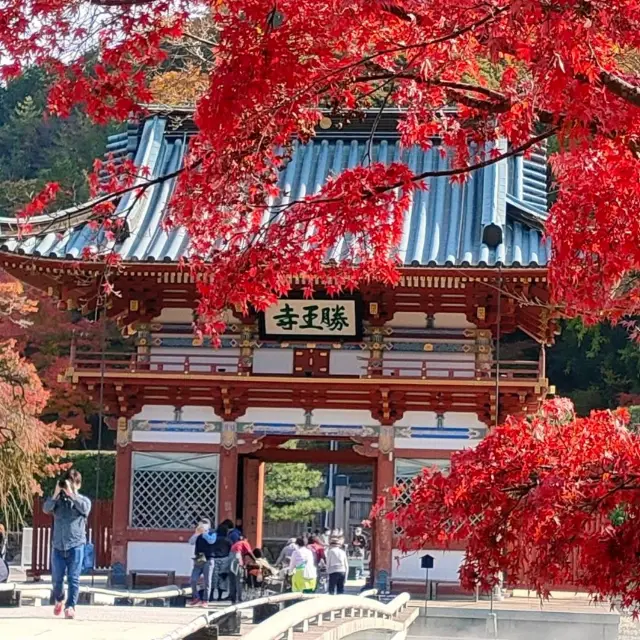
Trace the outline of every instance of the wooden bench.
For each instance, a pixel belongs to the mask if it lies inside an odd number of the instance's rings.
[[[166,586],[175,585],[175,578],[176,572],[173,570],[129,570],[127,577],[127,587],[130,589],[136,589],[136,581],[138,576],[164,576],[166,580],[165,584],[159,586]]]

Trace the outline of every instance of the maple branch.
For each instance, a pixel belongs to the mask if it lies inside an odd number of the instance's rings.
[[[322,77],[300,89],[294,95],[272,107],[277,111],[288,103],[299,98],[314,88],[321,82],[325,82],[330,78],[339,74],[361,66],[379,57],[395,53],[400,53],[411,50],[424,48],[449,41],[474,30],[478,27],[484,25],[508,10],[510,7],[510,3],[502,7],[494,8],[484,17],[437,38],[421,42],[393,47],[379,50],[354,62],[342,66],[328,72]],[[322,92],[328,88],[323,87]]]
[[[435,86],[457,90],[482,94],[498,102],[509,102],[509,99],[502,93],[481,85],[476,85],[469,83],[444,80],[436,78],[425,78],[417,74],[404,70],[395,73],[393,72],[372,74],[354,78],[354,82],[367,82],[379,80],[406,79],[425,84]]]
[[[196,35],[190,32],[185,30],[182,34],[195,41],[208,46],[213,47],[217,46],[215,42],[206,39]]]
[[[201,165],[205,158],[201,157],[196,160],[190,165],[181,167],[169,173],[158,176],[155,178],[146,180],[143,184],[134,184],[96,198],[78,206],[73,209],[73,216],[89,211],[98,205],[106,203],[132,192],[138,191],[141,194],[151,187],[177,177],[186,171],[194,169]],[[58,220],[53,219],[52,224]]]
[[[451,39],[453,39],[489,22],[495,17],[506,11],[510,8],[510,3],[502,7],[492,8],[488,15],[474,22],[459,28],[447,36],[431,41],[431,44],[441,43]],[[410,13],[401,8],[396,5],[390,5],[384,4],[381,8],[389,13],[406,21],[414,22],[419,25],[423,18],[417,14]]]
[[[602,71],[600,74],[600,80],[605,87],[612,93],[637,107],[640,107],[640,87],[636,86],[614,74],[607,71]]]
[[[385,72],[363,76],[359,76],[354,79],[355,83],[383,80],[387,83],[396,79],[413,81],[417,83],[445,88],[448,94],[458,102],[469,107],[494,113],[507,112],[512,106],[511,100],[501,93],[480,85],[476,85],[468,83],[425,78],[417,74],[405,71],[394,72]],[[489,97],[492,101],[484,100],[469,96],[466,92],[477,93]]]
[[[530,148],[554,135],[559,129],[558,125],[538,135],[531,138],[526,142],[511,149],[503,154],[475,164],[470,166],[436,171],[427,171],[416,175],[411,178],[410,182],[420,182],[428,178],[450,177],[481,169],[490,166],[508,158],[514,156],[521,154]],[[403,186],[402,181],[397,183],[376,189],[376,193],[383,193]]]

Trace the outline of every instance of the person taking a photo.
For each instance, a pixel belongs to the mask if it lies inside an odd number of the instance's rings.
[[[84,549],[87,541],[86,534],[87,519],[91,509],[91,501],[79,492],[82,481],[81,475],[76,469],[69,469],[59,480],[52,496],[46,499],[42,510],[54,517],[51,564],[54,604],[54,615],[60,615],[64,607],[65,617],[71,619],[75,617],[75,608],[78,600],[80,576],[83,565]],[[64,579],[66,573],[68,589],[66,604],[64,602]]]

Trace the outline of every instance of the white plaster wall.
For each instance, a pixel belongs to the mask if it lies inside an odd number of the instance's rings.
[[[292,349],[256,349],[253,353],[253,373],[262,375],[269,374],[278,374],[289,375],[293,373],[294,353]]]
[[[435,412],[429,411],[406,411],[402,418],[395,423],[395,426],[399,427],[410,426],[436,426],[437,417]]]
[[[444,426],[449,427],[465,427],[474,428],[487,426],[481,422],[475,413],[465,412],[446,412],[444,415]],[[436,413],[429,411],[406,411],[403,418],[395,423],[396,426],[411,426],[436,427]]]
[[[427,320],[427,314],[419,312],[397,312],[391,321],[386,324],[395,328],[426,328]],[[434,316],[434,328],[455,328],[459,329],[470,328],[475,328],[475,324],[469,323],[464,313],[436,313]]]
[[[439,329],[446,328],[475,328],[475,324],[469,322],[464,313],[436,313],[434,316],[434,327]]]
[[[153,322],[168,323],[192,323],[194,318],[192,310],[183,307],[177,308],[167,307],[162,309],[161,314],[152,320]]]
[[[426,370],[427,376],[438,377],[449,377],[451,371],[454,377],[465,378],[475,377],[475,355],[471,353],[467,354],[463,353],[404,352],[397,351],[392,351],[383,353],[384,375],[391,375],[393,371],[397,371],[396,375],[400,377],[418,377],[422,376],[421,365],[423,361],[427,363]]]
[[[238,418],[238,422],[265,422],[299,424],[305,422],[304,410],[300,408],[249,407],[243,416]],[[372,418],[371,413],[365,410],[321,409],[315,409],[312,420],[314,424],[335,425],[379,425],[380,423]]]
[[[237,356],[241,353],[239,348],[231,348],[197,347],[194,346],[178,347],[151,346],[150,351],[151,356],[159,356],[200,357],[208,358],[221,355],[228,356]]]
[[[152,322],[169,323],[193,323],[194,317],[192,310],[182,307],[177,308],[167,307],[162,309],[161,314],[154,318]],[[228,324],[232,324],[238,321],[230,310],[226,310],[223,315],[224,321]]]
[[[313,411],[313,422],[318,424],[335,425],[380,425],[379,421],[373,419],[370,411],[364,410],[324,409],[317,409]]]
[[[466,440],[427,438],[415,438],[395,437],[395,447],[412,449],[457,451],[475,447],[481,440],[476,439]],[[445,412],[443,427],[485,428],[486,426],[475,413],[457,412]],[[435,412],[425,412],[409,411],[404,414],[403,418],[396,423],[397,427],[415,426],[420,427],[437,427],[437,418]]]
[[[401,551],[393,549],[392,579],[425,582],[426,572],[420,565],[422,556],[429,554],[434,558],[434,568],[429,571],[430,580],[435,580],[457,582],[459,579],[458,570],[464,556],[464,551],[447,551],[427,549],[403,555]]]
[[[132,442],[178,443],[218,444],[222,441],[220,433],[206,432],[162,431],[139,431],[137,430],[132,432]]]
[[[395,449],[402,449],[431,450],[454,452],[476,447],[481,440],[470,439],[468,440],[458,439],[416,438],[395,438]]]
[[[364,356],[362,351],[353,351],[331,350],[329,358],[329,373],[332,375],[349,375],[362,376],[366,374],[367,361],[362,359]]]
[[[156,347],[151,349],[150,358],[150,370],[179,371],[183,371],[186,360],[188,357],[190,370],[194,372],[213,373],[237,373],[240,350],[230,348],[226,349],[196,348],[170,348]]]
[[[387,326],[402,328],[426,328],[427,318],[426,313],[414,312],[396,312],[391,321],[387,322]]]
[[[153,420],[174,421],[175,408],[171,405],[144,405],[140,413],[136,414],[132,419],[143,420]],[[221,420],[215,413],[211,407],[191,406],[187,405],[182,408],[182,421],[196,421],[209,422]]]
[[[175,571],[176,575],[183,576],[190,575],[192,566],[193,548],[188,544],[188,537],[185,537],[187,542],[129,542],[127,546],[127,570],[160,570]]]
[[[301,408],[278,408],[256,407],[250,407],[243,416],[239,417],[237,421],[244,422],[260,422],[287,423],[296,424],[305,422],[304,410]]]

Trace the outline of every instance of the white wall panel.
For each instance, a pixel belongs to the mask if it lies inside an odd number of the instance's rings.
[[[395,423],[396,427],[405,426],[437,427],[437,421],[436,413],[428,411],[406,411],[401,420]],[[444,415],[444,421],[443,426],[450,427],[456,427],[479,428],[487,426],[480,421],[478,417],[475,413],[465,412],[446,412]]]
[[[455,353],[411,352],[392,351],[384,352],[383,357],[384,374],[400,377],[420,377],[422,373],[422,362],[426,363],[426,377],[441,377],[470,378],[475,376],[475,354]]]
[[[127,570],[160,570],[175,571],[177,576],[190,576],[193,563],[193,547],[188,544],[188,536],[185,536],[185,542],[129,542],[127,546]]]
[[[356,351],[331,350],[329,360],[329,374],[334,375],[363,376],[367,374],[367,360],[365,359],[365,352],[360,350]]]
[[[293,364],[294,354],[292,349],[266,349],[262,350],[258,349],[253,352],[253,373],[262,375],[269,374],[278,374],[289,375],[293,373]]]
[[[467,320],[466,315],[462,313],[436,313],[434,316],[434,327],[439,329],[446,328],[475,328],[475,325]]]
[[[175,408],[171,405],[150,405],[143,405],[141,412],[132,417],[135,420],[150,420],[173,421],[175,417]],[[215,413],[211,407],[193,406],[187,405],[182,408],[182,413],[181,417],[182,421],[205,422],[219,421],[221,420]]]
[[[221,433],[205,432],[165,431],[144,431],[136,430],[132,432],[132,442],[180,443],[186,443],[219,444],[221,440]]]
[[[238,418],[238,422],[261,422],[282,423],[297,424],[306,422],[303,408],[280,408],[258,407],[250,407],[243,416]]]
[[[421,312],[396,312],[391,321],[387,322],[387,325],[396,328],[426,328],[427,320],[426,314]]]
[[[402,438],[397,437],[395,440],[395,449],[407,449],[449,451],[453,452],[475,447],[481,440],[444,439],[432,438],[425,439],[411,438]]]
[[[434,568],[429,571],[429,579],[455,582],[459,581],[458,570],[464,556],[464,551],[447,551],[427,549],[403,555],[401,551],[393,549],[392,579],[396,580],[425,581],[426,571],[420,565],[422,556],[428,554],[434,557]]]
[[[313,422],[317,424],[334,425],[379,425],[380,423],[372,418],[370,411],[364,410],[326,409],[317,409],[313,411]]]

